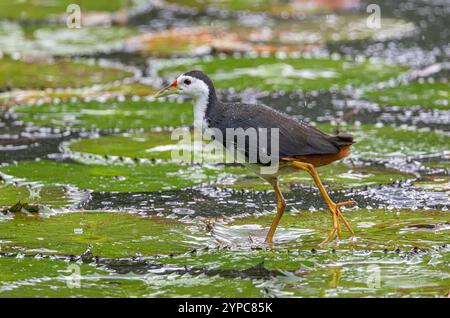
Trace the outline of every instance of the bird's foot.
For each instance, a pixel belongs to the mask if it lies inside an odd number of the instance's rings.
[[[333,227],[331,231],[327,237],[320,245],[324,245],[333,239],[336,233],[338,238],[341,238],[342,232],[340,221],[342,221],[350,233],[352,237],[355,237],[355,233],[348,222],[345,218],[340,210],[340,207],[345,206],[357,204],[357,202],[353,201],[348,201],[346,202],[337,203],[331,202],[329,203],[329,207],[332,214],[333,220]]]

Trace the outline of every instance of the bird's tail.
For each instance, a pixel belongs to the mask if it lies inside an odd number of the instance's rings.
[[[355,143],[354,138],[351,134],[341,133],[340,133],[334,137],[334,141],[336,142],[339,147],[347,146],[351,145]]]

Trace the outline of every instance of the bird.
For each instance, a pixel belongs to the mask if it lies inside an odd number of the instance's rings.
[[[272,186],[276,195],[277,211],[265,238],[265,243],[272,245],[275,233],[286,208],[286,202],[280,188],[280,176],[301,171],[305,171],[311,176],[321,195],[331,213],[332,221],[332,227],[328,235],[319,245],[325,244],[342,235],[341,221],[350,234],[352,238],[356,238],[354,231],[344,216],[340,208],[344,206],[355,205],[356,201],[350,201],[335,203],[326,190],[317,171],[317,167],[324,166],[343,159],[350,155],[352,146],[355,142],[353,136],[349,134],[330,135],[325,133],[303,120],[295,119],[266,105],[235,102],[226,103],[219,100],[212,80],[204,72],[197,70],[192,70],[178,76],[174,81],[157,92],[154,96],[156,98],[173,94],[179,94],[192,98],[194,106],[194,129],[214,129],[226,136],[230,129],[242,128],[241,132],[251,129],[261,132],[262,128],[275,129],[278,133],[277,138],[278,148],[275,153],[275,147],[266,146],[263,150],[259,142],[252,146],[247,145],[243,148],[236,145],[236,137],[219,140],[226,149],[236,149],[241,156],[247,159],[252,150],[258,150],[258,156],[255,161],[243,163],[245,166]],[[277,169],[267,169],[263,172],[262,168],[267,167],[267,161],[262,161],[263,156],[259,154],[259,150],[263,154],[269,155],[276,160]],[[274,138],[271,134],[266,145],[270,145]]]

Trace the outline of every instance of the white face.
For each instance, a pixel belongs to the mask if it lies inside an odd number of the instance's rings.
[[[180,94],[183,94],[192,97],[197,98],[206,96],[206,98],[209,94],[209,89],[207,85],[201,80],[190,76],[184,75],[180,75],[177,79],[177,84],[179,91]]]

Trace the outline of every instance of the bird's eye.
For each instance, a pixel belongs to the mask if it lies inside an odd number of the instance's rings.
[[[189,85],[191,84],[191,80],[187,79],[185,79],[184,82],[184,84]]]

